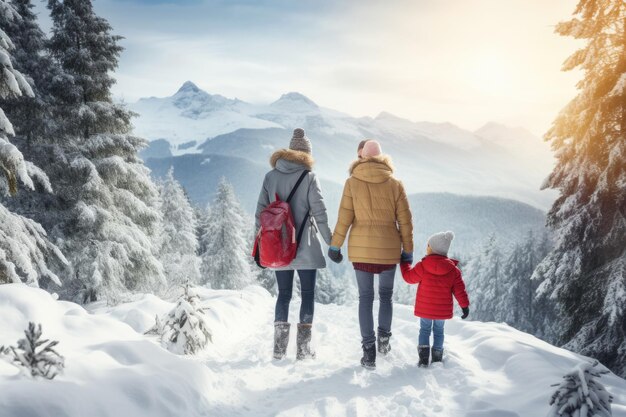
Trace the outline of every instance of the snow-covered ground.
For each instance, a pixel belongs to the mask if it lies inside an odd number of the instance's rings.
[[[292,335],[287,359],[279,362],[271,360],[273,298],[259,286],[237,291],[197,289],[203,306],[209,307],[207,322],[212,330],[213,342],[202,354],[192,357],[176,356],[163,349],[155,338],[142,335],[154,322],[154,315],[167,313],[174,305],[150,294],[138,296],[132,301],[112,308],[96,304],[85,309],[73,303],[56,301],[46,292],[19,284],[0,285],[0,345],[15,344],[29,320],[42,323],[44,336],[61,341],[57,349],[66,359],[65,373],[52,381],[31,379],[18,374],[17,367],[0,360],[0,417],[182,416],[434,416],[501,417],[546,415],[553,384],[584,358],[553,346],[501,324],[462,321],[456,318],[446,324],[446,356],[444,365],[423,369],[417,368],[416,344],[418,325],[409,306],[395,306],[391,355],[379,360],[377,370],[370,372],[359,367],[360,350],[356,306],[317,305],[314,332],[317,360],[295,362],[295,330]],[[626,417],[626,380],[610,374],[600,379],[614,397],[613,416]],[[291,317],[297,317],[298,301],[293,299]]]

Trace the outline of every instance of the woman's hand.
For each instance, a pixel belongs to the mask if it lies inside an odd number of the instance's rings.
[[[343,258],[340,248],[332,246],[330,246],[328,251],[328,255],[330,259],[334,262],[338,264],[342,262]]]
[[[409,252],[409,253],[402,251],[401,256],[401,263],[408,263],[412,265],[413,263],[413,252]]]

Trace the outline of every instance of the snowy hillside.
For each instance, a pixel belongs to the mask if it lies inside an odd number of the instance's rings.
[[[203,305],[209,307],[206,320],[213,335],[213,344],[196,356],[177,356],[163,349],[153,337],[141,334],[153,325],[154,315],[168,312],[174,305],[151,295],[137,295],[135,300],[112,308],[97,304],[88,306],[88,311],[73,303],[56,301],[45,291],[18,284],[0,285],[0,345],[14,344],[29,321],[42,322],[44,336],[59,341],[57,349],[66,359],[65,373],[50,381],[21,376],[13,365],[0,359],[0,417],[48,416],[82,417],[258,416],[459,416],[485,417],[542,416],[547,414],[554,383],[559,383],[563,375],[586,358],[555,347],[504,325],[492,323],[464,322],[456,318],[447,323],[444,364],[426,369],[417,368],[416,342],[418,325],[409,306],[396,306],[393,326],[392,351],[389,357],[379,360],[377,371],[367,371],[357,366],[360,353],[356,306],[318,305],[313,340],[318,355],[315,361],[295,362],[294,339],[290,343],[287,359],[280,362],[271,360],[272,317],[274,299],[257,286],[238,291],[198,289]],[[614,397],[613,417],[626,417],[626,381],[610,373],[600,380]],[[299,304],[295,300],[290,313],[294,318]]]
[[[192,153],[217,154],[246,158],[254,162],[266,165],[269,156],[274,150],[287,146],[293,127],[304,127],[312,141],[319,175],[327,180],[342,183],[350,163],[354,159],[356,145],[362,138],[377,138],[382,142],[384,150],[394,158],[398,175],[404,182],[410,192],[448,192],[498,196],[518,199],[545,209],[552,201],[555,194],[539,191],[540,185],[552,167],[552,155],[543,142],[523,129],[490,123],[475,132],[468,131],[449,123],[414,122],[383,112],[374,118],[364,117],[358,118],[320,106],[304,95],[294,92],[285,94],[271,104],[252,104],[207,93],[191,82],[186,82],[173,96],[161,98],[147,98],[131,104],[131,109],[140,115],[134,122],[136,134],[152,141],[152,146],[143,152],[144,158],[167,158]]]

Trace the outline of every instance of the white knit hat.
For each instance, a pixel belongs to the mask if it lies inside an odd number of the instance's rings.
[[[433,253],[444,256],[447,256],[451,243],[454,238],[454,233],[450,231],[441,232],[434,234],[428,239],[428,243]]]
[[[310,154],[312,153],[312,148],[311,143],[307,136],[305,135],[305,131],[301,128],[296,128],[293,133],[289,148],[292,150],[303,152]]]

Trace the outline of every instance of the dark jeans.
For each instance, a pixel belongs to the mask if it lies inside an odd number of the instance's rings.
[[[374,328],[373,309],[374,293],[374,274],[367,272],[356,270],[356,275],[359,293],[359,321],[362,340],[362,344],[367,344],[374,343],[376,339]],[[393,311],[392,299],[396,267],[379,274],[379,298],[378,327],[387,332],[391,332],[391,327]]]
[[[275,322],[288,322],[289,307],[292,296],[294,273],[293,269],[286,271],[275,271],[276,275],[278,290],[278,295],[275,310]],[[312,323],[314,314],[314,294],[317,270],[297,270],[300,279],[301,293],[300,323]]]

